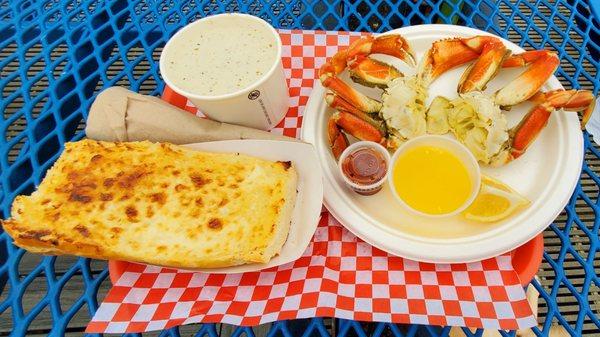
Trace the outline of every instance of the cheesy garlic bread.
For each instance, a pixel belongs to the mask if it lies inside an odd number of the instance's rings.
[[[266,263],[279,252],[287,237],[296,196],[297,174],[291,162],[273,162],[240,154],[205,153],[166,143],[136,142],[120,143],[84,140],[66,144],[63,152],[32,196],[18,196],[13,203],[11,219],[3,221],[3,228],[15,239],[15,244],[30,251],[47,254],[71,254],[94,258],[132,261],[164,266],[187,268],[209,268],[230,266],[248,263]]]

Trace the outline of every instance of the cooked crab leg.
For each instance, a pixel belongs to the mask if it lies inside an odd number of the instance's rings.
[[[371,141],[384,144],[385,140],[380,130],[358,117],[350,113],[341,111],[335,113],[328,122],[328,140],[335,158],[338,159],[342,152],[346,149],[349,144],[347,137],[342,131],[342,130],[361,140]]]
[[[355,115],[364,114],[364,112],[358,109],[353,105],[348,102],[338,95],[331,93],[327,93],[325,96],[325,100],[328,106],[337,110],[344,111],[351,113]]]
[[[334,156],[337,160],[342,152],[347,148],[349,144],[348,140],[346,136],[340,129],[337,125],[334,119],[330,119],[328,122],[328,140]]]
[[[592,114],[594,110],[596,102],[596,98],[592,92],[584,90],[565,90],[560,89],[547,92],[540,92],[534,95],[530,100],[538,104],[546,102],[556,109],[563,108],[570,111],[582,111],[582,118],[581,122],[582,128],[584,128]]]
[[[532,50],[530,51],[526,51],[518,54],[514,54],[507,58],[505,60],[502,65],[503,68],[519,67],[523,67],[530,64],[535,61],[541,57],[553,52],[545,50]]]
[[[511,159],[515,159],[524,153],[530,144],[534,141],[546,124],[552,112],[562,108],[577,112],[583,111],[583,118],[582,125],[584,126],[594,108],[596,99],[593,94],[587,91],[567,90],[557,90],[546,93],[539,93],[533,101],[541,102],[530,110],[520,123],[510,131],[512,140],[511,149]]]
[[[500,40],[490,40],[489,42],[485,43],[482,51],[478,59],[465,70],[458,84],[458,93],[464,93],[474,91],[481,91],[485,90],[487,83],[495,77],[500,69],[504,59],[510,55],[510,52]]]
[[[338,126],[348,133],[357,138],[361,140],[371,141],[375,142],[380,143],[384,141],[383,135],[381,133],[378,129],[367,122],[358,117],[346,112],[336,112],[331,118]]]
[[[528,99],[538,92],[543,85],[552,75],[556,70],[560,62],[556,54],[551,52],[547,52],[543,55],[539,56],[536,60],[532,62],[529,68],[516,78],[495,93],[495,102],[501,106],[512,106],[522,102]]]
[[[327,93],[325,97],[325,101],[330,107],[335,109],[339,111],[348,112],[354,115],[367,122],[378,129],[384,136],[386,132],[382,120],[376,120],[373,116],[363,112],[357,109],[349,103],[339,96],[332,93]]]
[[[433,43],[425,57],[423,73],[428,80],[432,81],[447,71],[472,61],[478,58],[489,44],[494,45],[501,41],[498,38],[489,36],[476,36],[469,38],[460,37],[449,39],[439,40]]]
[[[361,111],[370,113],[377,112],[381,109],[381,103],[361,93],[344,82],[334,75],[326,72],[322,73],[320,72],[319,76],[323,86],[327,88]]]
[[[399,58],[408,64],[409,66],[414,67],[416,63],[415,60],[415,56],[408,43],[401,35],[395,34],[389,34],[376,37],[370,36],[357,40],[349,47],[347,57],[350,63],[363,57],[366,57],[373,54],[383,54]]]
[[[328,140],[335,158],[337,159],[350,143],[342,130],[361,140],[373,141],[379,143],[384,143],[385,141],[383,131],[373,125],[368,121],[364,120],[360,117],[344,111],[338,111],[328,120]]]
[[[507,107],[523,102],[535,94],[555,71],[559,64],[559,59],[555,53],[543,50],[537,51],[530,51],[511,56],[510,52],[498,38],[487,36],[477,36],[470,38],[458,38],[435,41],[426,56],[424,68],[426,78],[433,80],[445,72],[456,67],[467,63],[476,60],[463,74],[458,87],[459,93],[484,90],[488,82],[494,78],[500,67],[519,67],[529,65],[529,68],[495,94],[495,102],[501,106]]]

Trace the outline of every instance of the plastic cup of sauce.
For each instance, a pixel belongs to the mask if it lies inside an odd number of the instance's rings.
[[[338,167],[345,183],[353,190],[357,193],[364,195],[371,195],[380,191],[385,181],[390,161],[390,154],[383,146],[377,143],[368,141],[359,141],[351,145],[342,152],[338,161]]]
[[[281,39],[275,29],[265,21],[252,15],[233,13],[226,13],[203,18],[185,26],[168,41],[160,56],[160,71],[166,84],[177,93],[184,96],[211,119],[266,130],[271,129],[283,119],[289,107],[289,95],[281,59],[282,47]]]

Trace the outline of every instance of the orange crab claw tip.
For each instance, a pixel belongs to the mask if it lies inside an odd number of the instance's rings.
[[[591,117],[594,111],[596,106],[597,98],[594,96],[591,101],[589,105],[584,111],[582,116],[581,125],[581,126],[583,130]]]
[[[330,118],[328,122],[327,133],[328,135],[328,139],[330,143],[331,145],[336,137],[337,139],[337,137],[340,132],[333,118]]]

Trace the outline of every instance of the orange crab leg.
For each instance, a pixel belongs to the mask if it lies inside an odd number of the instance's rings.
[[[383,136],[386,132],[382,121],[377,119],[373,116],[363,112],[357,109],[349,103],[342,99],[341,97],[331,93],[326,93],[325,100],[329,106],[339,111],[351,113],[352,114],[367,122],[378,129]]]
[[[379,143],[384,143],[384,137],[378,129],[367,122],[363,120],[358,117],[346,112],[336,112],[332,117],[336,124],[345,131],[355,137],[361,140],[371,141]]]
[[[349,103],[358,109],[364,112],[371,113],[378,112],[381,108],[381,103],[361,93],[338,78],[325,73],[325,74],[320,75],[320,79],[324,87],[328,88],[336,94],[340,96]]]
[[[528,147],[535,139],[546,125],[551,113],[558,109],[562,108],[572,111],[583,111],[582,125],[584,126],[591,114],[595,106],[596,98],[591,92],[582,90],[564,90],[560,89],[544,93],[538,93],[531,100],[537,103],[516,127],[511,130],[512,138],[511,154],[513,159],[515,159],[522,155]]]
[[[362,59],[352,63],[349,66],[350,75],[353,81],[364,85],[372,87],[376,86],[385,89],[392,80],[404,76],[399,70],[392,66],[380,61],[379,61],[366,57]]]
[[[389,34],[376,37],[368,36],[355,41],[348,49],[348,53],[347,57],[350,64],[353,61],[357,60],[372,54],[384,54],[399,58],[412,67],[414,67],[416,63],[414,54],[406,40],[401,35],[395,34]]]
[[[341,132],[340,128],[337,125],[334,119],[330,119],[328,123],[328,138],[334,157],[338,159],[342,152],[348,147],[349,143],[347,138],[345,134]]]
[[[546,125],[549,118],[554,109],[549,103],[543,103],[532,108],[516,127],[511,130],[512,136],[511,155],[512,159],[516,159],[524,153],[529,146],[537,137],[541,131]]]
[[[526,51],[522,53],[512,55],[504,60],[502,67],[506,68],[517,67],[523,67],[535,61],[541,57],[545,56],[553,52],[544,50],[533,50],[531,51]]]
[[[538,104],[546,102],[556,109],[562,108],[571,111],[582,111],[582,119],[581,124],[583,129],[584,128],[592,114],[594,110],[596,102],[596,98],[592,92],[585,90],[565,90],[559,89],[543,93],[541,92],[534,95],[530,100]]]
[[[495,103],[501,106],[512,106],[522,102],[528,99],[534,95],[552,75],[556,70],[560,62],[555,53],[548,53],[539,57],[533,62],[529,68],[516,78],[495,93]]]
[[[440,40],[433,43],[426,56],[425,64],[426,70],[432,81],[447,71],[477,59],[481,54],[487,44],[500,42],[500,39],[490,36],[477,36],[469,38],[457,38]]]
[[[500,69],[504,59],[511,53],[500,40],[491,40],[485,44],[479,58],[471,65],[467,69],[463,74],[459,82],[458,89],[458,93],[465,93],[473,91],[484,91],[488,82],[494,78]]]
[[[332,93],[327,93],[325,96],[325,100],[328,106],[337,110],[344,111],[357,115],[363,114],[363,112],[337,95]]]

